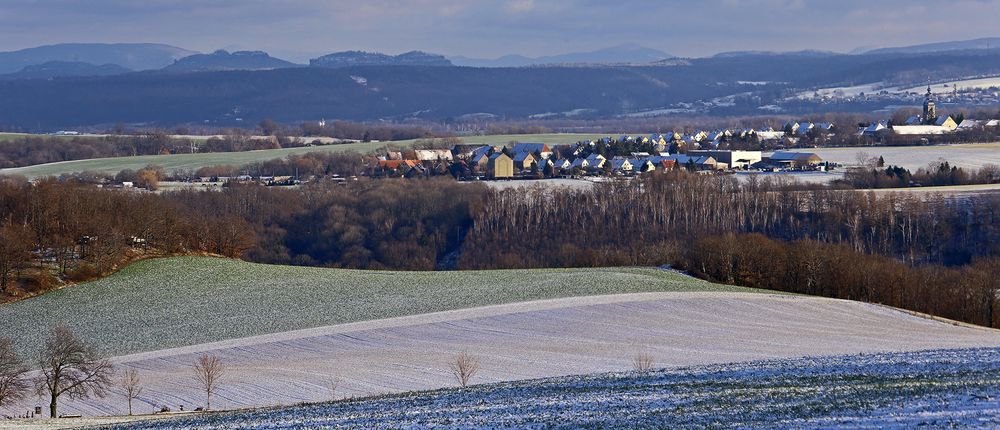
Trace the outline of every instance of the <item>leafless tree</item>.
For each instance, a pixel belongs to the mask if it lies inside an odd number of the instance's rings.
[[[225,367],[221,359],[216,356],[207,354],[199,357],[193,367],[195,378],[204,390],[206,394],[206,410],[210,409],[211,396],[215,389],[219,379],[225,371]]]
[[[336,396],[337,390],[340,384],[340,377],[334,377],[329,377],[326,386],[328,392],[331,400],[336,400]]]
[[[128,404],[128,414],[132,416],[132,401],[140,395],[143,389],[138,371],[134,369],[125,369],[122,375],[122,378],[120,382],[120,386],[123,390],[127,398]]]
[[[648,352],[643,351],[637,353],[633,359],[633,369],[637,372],[646,372],[652,369],[654,360],[652,355]]]
[[[458,355],[450,366],[453,374],[462,387],[466,387],[471,379],[477,373],[480,368],[480,363],[478,357],[471,355],[466,352],[463,352]]]
[[[13,340],[6,338],[0,338],[0,407],[13,402],[16,402],[24,398],[30,387],[30,383],[23,377],[28,370],[15,350]]]
[[[59,397],[64,394],[71,398],[86,398],[92,395],[102,397],[106,394],[114,373],[112,364],[108,360],[100,358],[94,347],[77,338],[69,328],[58,326],[53,329],[52,334],[46,341],[39,357],[40,375],[35,379],[38,396],[48,396],[50,400],[50,417],[57,418],[57,402]]]

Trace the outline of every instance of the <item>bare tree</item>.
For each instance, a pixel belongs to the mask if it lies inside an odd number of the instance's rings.
[[[206,394],[206,410],[210,409],[211,396],[215,389],[218,380],[224,372],[225,367],[220,358],[216,356],[207,354],[198,357],[196,364],[193,367],[195,379],[200,383]]]
[[[341,381],[340,377],[333,376],[328,378],[326,386],[328,392],[331,400],[337,400],[336,393]]]
[[[480,363],[478,357],[471,355],[466,352],[463,352],[456,357],[454,362],[450,366],[453,374],[462,387],[466,387],[471,379],[478,371],[480,367]]]
[[[59,397],[64,394],[71,398],[87,398],[92,395],[104,398],[113,376],[113,366],[108,360],[99,358],[95,348],[79,339],[66,327],[58,326],[53,329],[52,334],[46,341],[39,357],[40,375],[35,379],[38,396],[50,396],[50,417],[57,418],[57,402]]]
[[[633,369],[637,372],[646,372],[650,370],[653,366],[653,355],[647,352],[644,351],[637,353],[633,359]]]
[[[0,407],[23,399],[27,393],[30,387],[29,382],[23,377],[28,370],[15,350],[13,340],[6,338],[0,338]]]
[[[122,375],[122,379],[120,381],[120,386],[123,390],[127,398],[128,404],[128,414],[132,416],[132,401],[140,395],[143,389],[138,371],[134,369],[125,369]]]

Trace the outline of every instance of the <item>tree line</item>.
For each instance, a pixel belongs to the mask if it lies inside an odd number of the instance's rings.
[[[882,281],[862,287],[875,292],[859,295],[853,288],[861,288],[847,265],[830,265],[829,273],[840,273],[841,282],[809,293],[889,303],[976,323],[986,322],[982,308],[936,309],[931,305],[947,303],[939,288],[904,289],[905,301],[887,301],[898,296],[899,283],[926,279],[929,272],[950,274],[937,278],[963,289],[953,297],[982,296],[972,275],[1000,253],[1000,196],[986,195],[957,198],[927,195],[799,188],[782,180],[693,174],[679,171],[597,184],[588,189],[530,187],[499,190],[440,178],[406,180],[361,178],[344,182],[322,180],[289,190],[237,184],[218,192],[178,191],[159,194],[138,191],[101,189],[69,181],[44,180],[36,183],[11,180],[0,181],[0,227],[6,240],[0,246],[0,270],[7,300],[42,291],[57,284],[101,276],[136,258],[185,253],[211,253],[268,263],[368,269],[412,270],[577,267],[674,264],[709,279],[789,291],[799,287],[793,277],[779,277],[762,284],[750,277],[721,275],[711,252],[693,253],[715,236],[756,234],[774,243],[739,239],[727,241],[729,253],[745,242],[761,245],[830,246],[828,253],[870,268],[868,275]],[[773,252],[759,252],[761,270],[781,271],[799,267]]]

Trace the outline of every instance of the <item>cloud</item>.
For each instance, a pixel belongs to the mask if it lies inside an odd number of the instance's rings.
[[[991,36],[1000,10],[999,0],[958,0],[948,3],[948,12],[940,13],[942,3],[916,0],[705,0],[699,1],[593,0],[74,0],[1,0],[0,5],[0,51],[60,42],[160,42],[203,51],[235,45],[278,52],[296,52],[297,60],[346,48],[396,53],[416,49],[455,55],[491,57],[514,53],[534,56],[595,49],[631,42],[681,55],[696,56],[735,50],[787,50],[816,49],[848,51],[858,46],[883,46]]]
[[[533,11],[535,8],[535,0],[512,0],[507,3],[507,9],[512,12],[517,13],[521,13]]]

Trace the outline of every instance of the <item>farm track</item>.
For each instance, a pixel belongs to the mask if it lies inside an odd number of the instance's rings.
[[[480,357],[483,369],[473,382],[484,383],[628,370],[635,354],[642,350],[653,354],[656,366],[669,368],[781,358],[992,346],[1000,346],[1000,334],[993,330],[952,325],[877,305],[813,297],[731,292],[668,292],[569,298],[500,305],[316,328],[138,354],[114,358],[119,365],[139,369],[147,387],[136,405],[139,412],[148,412],[156,405],[184,405],[189,408],[201,403],[202,396],[191,378],[190,365],[198,354],[210,353],[218,355],[231,367],[212,402],[218,408],[241,408],[328,400],[334,397],[358,396],[455,386],[447,365],[453,356],[465,350]],[[119,393],[106,398],[65,402],[60,410],[87,415],[121,414],[124,403]],[[330,390],[332,380],[339,380],[335,393]]]

